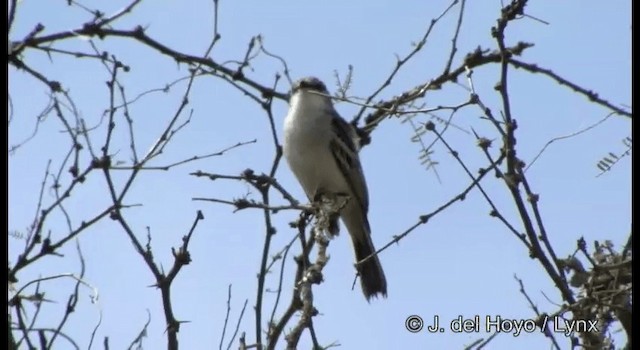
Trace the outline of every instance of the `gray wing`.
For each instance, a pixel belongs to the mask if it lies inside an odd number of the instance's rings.
[[[337,137],[331,140],[331,149],[337,162],[339,168],[350,188],[352,193],[354,194],[365,214],[368,212],[368,190],[355,144],[357,136],[353,127],[344,120],[333,110],[332,126],[332,130]]]

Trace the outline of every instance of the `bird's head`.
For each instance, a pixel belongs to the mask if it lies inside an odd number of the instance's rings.
[[[311,91],[320,93],[324,94],[328,94],[328,91],[325,85],[322,81],[315,77],[305,77],[298,80],[293,84],[291,94],[295,94],[300,91]]]
[[[291,93],[289,96],[289,102],[290,106],[298,106],[295,108],[300,108],[312,110],[325,110],[333,108],[331,98],[325,84],[317,78],[313,77],[305,77],[294,82],[292,88]]]

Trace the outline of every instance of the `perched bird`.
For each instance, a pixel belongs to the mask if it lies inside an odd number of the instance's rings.
[[[376,252],[370,236],[371,232],[367,216],[368,210],[368,193],[365,179],[358,155],[358,140],[356,132],[352,125],[343,120],[336,111],[324,83],[315,77],[307,77],[294,82],[289,103],[289,110],[284,122],[284,138],[283,151],[290,168],[311,201],[316,200],[318,195],[331,193],[349,196],[346,204],[340,212],[340,216],[350,235],[353,245],[356,262],[361,260]],[[364,295],[369,302],[372,296],[387,295],[386,279],[377,255],[357,266]],[[328,229],[335,236],[338,232],[337,217]]]

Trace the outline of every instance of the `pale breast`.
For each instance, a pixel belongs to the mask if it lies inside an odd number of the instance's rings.
[[[330,148],[330,140],[331,136],[330,123],[302,114],[302,110],[291,110],[289,115],[285,118],[284,135],[284,155],[292,171],[302,186],[309,199],[312,200],[318,191],[339,192],[343,193],[348,190],[347,184],[336,163]],[[299,118],[305,118],[302,123]]]

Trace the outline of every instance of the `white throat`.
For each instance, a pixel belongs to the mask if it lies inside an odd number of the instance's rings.
[[[326,96],[320,95],[319,93],[302,90],[295,93],[290,100],[290,109],[289,116],[296,118],[304,118],[307,123],[314,123],[316,119],[328,118],[333,110],[333,106],[331,100]]]

